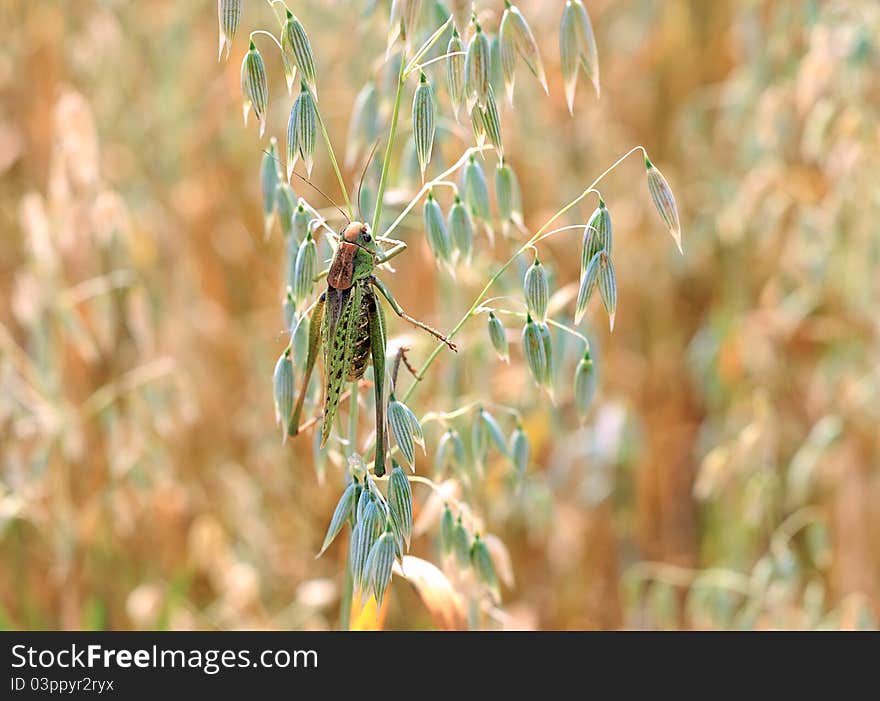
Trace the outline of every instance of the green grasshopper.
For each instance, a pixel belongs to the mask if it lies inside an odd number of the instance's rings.
[[[382,281],[374,275],[374,268],[401,252],[407,245],[401,242],[386,252],[381,249],[364,222],[352,221],[339,234],[339,242],[327,275],[327,288],[320,296],[312,312],[309,330],[307,360],[303,381],[288,428],[288,435],[297,436],[304,399],[320,347],[322,347],[325,378],[321,448],[327,443],[336,415],[344,383],[356,381],[362,377],[371,358],[373,363],[376,422],[376,444],[374,470],[376,476],[384,476],[386,446],[385,429],[384,380],[386,364],[386,324],[384,312],[375,291],[379,291],[397,315],[434,336],[456,352],[456,346],[440,332],[408,315],[402,308]]]

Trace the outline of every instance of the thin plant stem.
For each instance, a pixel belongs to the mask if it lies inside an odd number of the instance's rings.
[[[570,230],[575,229],[582,229],[586,226],[583,224],[577,224],[575,225],[567,225],[547,232],[540,236],[535,242],[536,244],[557,234],[561,232]]]
[[[645,149],[641,146],[636,146],[623,155],[598,176],[594,180],[584,191],[565,205],[548,219],[527,242],[522,245],[500,268],[489,280],[477,296],[471,306],[448,335],[448,339],[454,338],[481,303],[483,298],[502,275],[519,256],[543,236],[554,222],[574,207],[591,193],[601,180],[605,177],[633,153],[640,150],[645,154]],[[402,402],[408,400],[417,385],[446,344],[441,343],[436,346],[420,369],[416,381],[412,383],[403,397]]]
[[[453,21],[453,16],[451,13],[446,21],[434,32],[416,52],[405,68],[402,73],[404,78],[408,77],[411,73],[419,67],[419,61],[431,48],[439,39],[445,30]]]
[[[469,147],[455,164],[435,178],[425,183],[422,187],[406,206],[398,216],[383,233],[383,237],[387,237],[403,220],[415,206],[427,193],[434,186],[440,184],[445,184],[454,185],[454,183],[447,183],[446,178],[461,168],[468,160],[473,153],[494,149],[494,146],[487,144],[479,147]]]
[[[450,52],[432,59],[423,63],[417,64],[413,66],[412,71],[421,70],[430,65],[438,62],[450,57],[460,55],[466,55],[466,52],[462,51],[456,51],[454,52]]]
[[[397,85],[392,114],[387,145],[384,154],[371,230],[375,232],[378,228],[381,216],[385,190],[390,169],[391,158],[397,129],[405,79],[403,58],[401,61],[401,66],[398,76]]]
[[[399,71],[388,139],[384,155],[371,229],[375,232],[379,226],[382,211],[384,196],[390,169],[390,165],[394,142],[396,135],[404,85],[413,63],[418,61],[433,45],[445,29],[454,20],[451,14],[445,23],[444,22],[416,53],[408,65],[405,60],[405,53],[401,60],[401,66]]]
[[[345,183],[339,167],[331,141],[319,107],[316,99],[310,88],[305,86],[313,100],[318,121],[331,163],[344,199],[349,218],[353,220],[354,214]]]
[[[250,33],[249,38],[252,42],[254,35],[262,35],[271,38],[280,51],[284,52],[278,39],[271,33],[267,31],[263,30],[255,30]]]
[[[267,0],[268,5],[269,5],[279,22],[282,26],[284,25],[285,15],[278,12],[277,5],[280,4],[284,6],[285,10],[288,10],[286,3],[281,0]]]
[[[418,483],[427,486],[433,491],[442,496],[448,503],[452,504],[459,513],[466,518],[474,528],[474,530],[482,530],[482,525],[481,520],[477,518],[470,507],[464,502],[445,492],[442,486],[430,479],[426,477],[418,475],[405,473],[406,478],[412,483]],[[384,482],[390,480],[390,473],[380,477],[371,476],[370,479],[376,482]]]
[[[508,414],[520,421],[522,417],[521,412],[514,408],[503,404],[486,400],[475,400],[468,403],[464,406],[451,412],[430,412],[424,415],[420,421],[421,425],[435,421],[439,421],[448,422],[458,417],[466,415],[472,411],[479,408],[488,406]]]
[[[589,342],[587,338],[575,329],[553,319],[548,317],[546,323],[567,333],[577,338],[589,347]],[[503,314],[513,316],[522,319],[527,319],[527,313],[504,309],[494,308],[482,305],[475,311],[475,314],[479,313],[491,311],[497,314]]]

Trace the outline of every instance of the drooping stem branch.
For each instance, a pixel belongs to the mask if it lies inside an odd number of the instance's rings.
[[[264,30],[253,30],[249,36],[249,40],[252,41],[254,36],[259,35],[266,36],[272,39],[275,44],[279,50],[283,52],[281,44],[275,36],[269,32]]]
[[[454,338],[479,306],[487,293],[519,256],[537,242],[549,229],[554,222],[569,211],[590,194],[595,192],[595,188],[601,181],[634,152],[641,150],[644,155],[645,149],[641,146],[636,146],[629,150],[598,176],[594,180],[588,187],[549,218],[536,232],[533,236],[515,251],[513,255],[509,258],[489,280],[477,296],[470,307],[450,332],[448,338]],[[445,344],[438,344],[430,354],[419,371],[417,381],[411,384],[403,398],[404,402],[409,398],[417,385],[443,348]]]
[[[589,348],[589,342],[586,337],[575,329],[553,319],[548,317],[546,323],[567,333],[579,339]],[[475,314],[490,311],[499,314],[514,316],[521,319],[526,319],[528,315],[524,312],[497,308],[482,305],[475,310]]]
[[[417,193],[404,208],[398,216],[383,233],[383,237],[387,237],[394,230],[398,227],[403,220],[415,206],[427,193],[432,187],[441,184],[457,187],[453,182],[447,182],[447,178],[461,168],[468,160],[473,153],[494,149],[494,146],[487,144],[479,147],[469,147],[455,164],[435,178],[425,183]]]
[[[412,70],[421,70],[430,65],[451,57],[461,55],[466,55],[466,52],[462,51],[456,51],[447,53],[429,60],[423,63],[417,64],[413,66]]]
[[[420,422],[421,426],[434,421],[448,422],[458,417],[466,415],[474,410],[488,406],[508,414],[520,421],[522,420],[521,412],[515,408],[499,403],[486,400],[474,400],[455,410],[448,412],[430,412],[426,414],[421,418]]]

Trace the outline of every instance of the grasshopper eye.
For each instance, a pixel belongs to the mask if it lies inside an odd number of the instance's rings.
[[[372,239],[372,238],[370,234],[366,232],[365,231],[362,235],[363,241],[369,243]]]

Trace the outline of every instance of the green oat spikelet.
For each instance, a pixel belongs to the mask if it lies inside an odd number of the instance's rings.
[[[529,464],[530,454],[530,443],[528,438],[521,425],[518,423],[511,437],[509,454],[510,452],[511,461],[518,479],[522,479],[526,472]]]
[[[346,487],[336,506],[319,553],[316,555],[316,559],[320,557],[332,543],[345,524],[352,521],[354,515],[359,493],[359,483],[356,478]]]
[[[304,160],[309,178],[312,170],[317,138],[317,113],[313,98],[305,83],[301,83],[301,91],[291,110],[288,122],[287,139],[287,181],[291,178],[296,163],[300,157]]]
[[[595,253],[590,259],[581,277],[575,310],[574,321],[576,325],[579,324],[585,313],[590,299],[596,287],[598,280],[600,268],[600,250]]]
[[[483,132],[488,140],[495,148],[499,154],[503,154],[503,149],[500,119],[494,94],[494,90],[490,85],[485,106],[481,108],[477,105],[483,126]]]
[[[485,123],[482,110],[478,104],[474,103],[471,107],[470,112],[470,120],[474,137],[474,141],[477,148],[482,148],[486,140],[486,136]]]
[[[392,459],[392,469],[388,484],[387,500],[391,515],[397,525],[408,549],[411,541],[413,524],[412,505],[412,492],[410,483],[401,467]]]
[[[513,27],[509,18],[510,14],[509,9],[505,9],[499,29],[499,57],[505,89],[509,104],[513,104],[514,87],[517,50]]]
[[[574,400],[575,406],[578,416],[582,422],[586,418],[596,390],[597,380],[595,365],[588,347],[583,357],[579,362],[576,368],[574,382]]]
[[[359,494],[355,509],[354,517],[355,523],[363,521],[367,506],[373,501],[374,497],[369,487],[368,481],[365,481],[363,490]]]
[[[273,387],[276,424],[282,427],[283,441],[286,440],[289,421],[293,412],[295,389],[295,380],[291,349],[289,344],[282,353],[275,366],[273,377]]]
[[[310,230],[311,215],[306,202],[303,198],[299,198],[292,220],[291,232],[292,236],[291,242],[299,243],[309,234]]]
[[[453,428],[448,428],[439,441],[435,455],[434,464],[435,474],[440,475],[448,463],[455,469],[460,470],[466,466],[466,456],[463,442],[459,433]]]
[[[612,254],[613,242],[612,225],[609,211],[600,197],[599,204],[590,217],[584,230],[582,247],[581,270],[582,275],[593,256],[601,250],[605,250],[610,255]]]
[[[363,591],[366,577],[366,565],[370,551],[379,536],[379,530],[384,522],[384,516],[369,490],[365,488],[363,492],[369,496],[362,511],[358,516],[350,541],[349,562],[351,567],[354,585],[356,590]],[[362,494],[358,503],[364,500],[364,495]]]
[[[544,353],[546,360],[546,364],[543,382],[542,384],[546,387],[552,396],[552,384],[554,373],[553,362],[552,339],[548,324],[544,322],[538,323],[538,328],[544,349]]]
[[[489,335],[492,345],[500,360],[509,364],[509,348],[506,330],[501,321],[494,313],[490,311],[488,317],[488,329]]]
[[[473,543],[470,548],[469,557],[471,563],[478,580],[487,587],[496,601],[500,601],[500,593],[498,581],[494,565],[487,547],[478,534],[475,534]]]
[[[420,424],[412,411],[403,403],[397,400],[392,393],[389,400],[387,412],[388,424],[401,453],[407,461],[414,473],[415,469],[415,445],[420,445],[425,453],[425,443]]]
[[[451,261],[451,246],[447,227],[439,204],[434,197],[433,192],[429,191],[424,208],[424,222],[427,240],[435,258],[438,262],[448,265]]]
[[[505,85],[509,100],[512,105],[514,88],[514,73],[517,54],[521,57],[531,73],[537,78],[546,94],[550,94],[537,42],[531,29],[525,18],[516,6],[505,0],[506,9],[503,15],[499,32],[501,44],[501,61]]]
[[[460,196],[456,194],[453,204],[449,211],[447,229],[450,237],[450,241],[464,261],[468,263],[471,257],[473,248],[473,223],[468,209],[462,202]]]
[[[464,47],[457,29],[453,26],[453,33],[447,47],[446,71],[448,92],[456,121],[458,121],[461,107],[465,100],[465,64]]]
[[[448,504],[445,504],[440,524],[440,533],[441,549],[444,555],[448,555],[453,552],[454,544],[455,521]]]
[[[681,239],[682,239],[680,222],[674,196],[668,182],[662,174],[651,162],[646,155],[645,161],[649,191],[654,205],[672,236],[680,252],[683,253]]]
[[[421,72],[419,83],[414,96],[412,112],[413,134],[417,157],[423,183],[425,176],[425,172],[431,158],[436,127],[436,110],[432,87],[428,82],[425,74]]]
[[[452,541],[452,551],[455,555],[456,560],[461,568],[466,568],[470,563],[470,541],[468,533],[463,524],[460,514],[452,531],[451,543]]]
[[[405,43],[405,47],[408,52],[411,47],[412,42],[418,27],[418,22],[421,11],[421,0],[392,0],[390,13],[389,30],[387,38],[386,59],[387,60],[398,38],[402,38]]]
[[[520,227],[523,222],[522,196],[518,178],[506,159],[502,157],[497,165],[495,173],[495,191],[499,217],[505,225],[511,221]]]
[[[491,36],[489,41],[490,45],[490,88],[498,91],[503,89],[503,74],[501,62],[500,40],[498,35],[496,34]]]
[[[389,524],[384,533],[376,541],[371,548],[364,566],[364,583],[373,593],[379,606],[381,606],[386,589],[391,579],[393,563],[397,553],[397,545]]]
[[[527,314],[527,319],[523,328],[522,337],[523,352],[533,378],[537,384],[543,385],[546,377],[548,364],[545,347],[538,324],[533,320],[531,316]]]
[[[276,186],[275,201],[276,211],[283,237],[287,240],[291,238],[293,230],[293,218],[297,208],[297,199],[295,193],[289,184],[282,179]]]
[[[489,191],[484,171],[472,154],[464,170],[463,179],[463,186],[464,198],[468,205],[473,216],[488,225],[491,219]]]
[[[491,50],[489,42],[481,27],[474,19],[472,21],[474,25],[474,34],[469,43],[465,59],[465,93],[469,104],[474,101],[481,106],[485,106],[488,96],[490,85],[491,57]]]
[[[292,290],[289,284],[286,287],[284,299],[282,303],[282,310],[285,330],[291,331],[294,327],[296,323],[296,305],[292,295]]]
[[[598,97],[600,93],[598,59],[594,35],[588,15],[580,0],[567,0],[560,25],[560,49],[561,69],[569,112],[573,113],[574,99],[579,68],[583,70],[592,83]]]
[[[266,124],[266,112],[268,101],[268,87],[265,66],[261,55],[252,40],[248,51],[243,59],[241,67],[241,84],[243,103],[243,118],[246,127],[251,108],[260,125],[259,134],[261,139],[264,135]]]
[[[549,298],[549,284],[546,272],[537,255],[533,263],[526,271],[523,282],[524,295],[528,311],[532,317],[541,323],[545,322]]]
[[[578,33],[581,50],[580,60],[582,68],[593,85],[598,99],[601,93],[599,78],[599,70],[598,55],[594,32],[591,21],[582,0],[573,0],[577,17],[576,28]]]
[[[598,288],[600,296],[609,318],[610,330],[613,331],[616,311],[617,297],[617,290],[616,279],[613,264],[610,256],[603,250],[598,253],[599,261]]]
[[[509,451],[507,443],[499,424],[493,415],[481,406],[478,412],[478,419],[484,428],[485,435],[489,437],[502,455],[509,456]]]
[[[300,245],[296,256],[291,284],[294,299],[299,306],[311,295],[314,286],[318,263],[317,258],[317,246],[310,230]]]
[[[471,428],[471,452],[474,462],[479,466],[483,464],[488,454],[488,437],[486,425],[481,418],[482,408],[475,414]]]
[[[315,63],[311,45],[306,32],[300,20],[288,10],[282,32],[282,55],[289,92],[291,91],[297,68],[300,73],[301,79],[317,101],[316,76]]]
[[[243,0],[218,0],[219,39],[218,62],[223,58],[224,47],[226,51],[226,60],[228,60],[233,40],[239,25],[242,13],[243,5]]]
[[[281,178],[278,168],[278,160],[277,140],[274,136],[270,138],[269,148],[263,154],[260,172],[264,225],[264,239],[268,239],[275,218],[277,197],[277,189]]]

